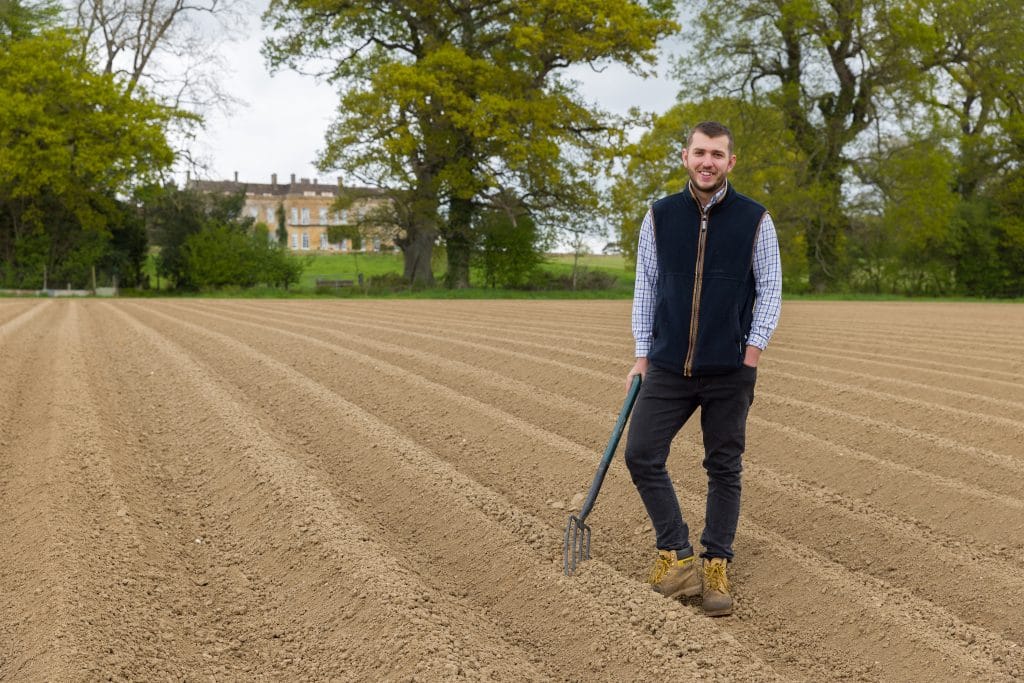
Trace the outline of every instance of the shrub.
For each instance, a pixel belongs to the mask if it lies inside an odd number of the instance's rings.
[[[194,286],[203,289],[213,289],[231,286],[249,288],[261,283],[273,286],[287,287],[298,282],[305,265],[302,259],[293,256],[285,249],[267,240],[265,234],[252,234],[237,226],[221,224],[208,226],[186,238],[183,249],[184,261],[188,279]]]

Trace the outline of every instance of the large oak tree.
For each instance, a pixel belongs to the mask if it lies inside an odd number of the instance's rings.
[[[621,142],[622,122],[588,104],[565,73],[571,65],[603,66],[616,61],[639,73],[654,60],[656,41],[674,29],[672,2],[607,0],[411,0],[399,2],[364,0],[273,0],[265,18],[275,33],[265,46],[271,65],[310,70],[338,84],[341,95],[337,114],[318,164],[323,168],[343,168],[361,179],[395,191],[405,208],[400,225],[406,277],[419,282],[431,280],[429,253],[438,234],[447,247],[449,287],[467,287],[470,258],[482,210],[498,208],[509,195],[538,218],[570,224],[596,212],[597,198],[593,177],[611,147]]]

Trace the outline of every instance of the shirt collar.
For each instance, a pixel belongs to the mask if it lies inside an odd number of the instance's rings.
[[[728,180],[726,180],[722,187],[712,196],[703,208],[704,210],[708,210],[723,199],[729,188]],[[692,181],[688,181],[688,187],[692,196],[693,196],[696,201],[696,195],[693,191]]]

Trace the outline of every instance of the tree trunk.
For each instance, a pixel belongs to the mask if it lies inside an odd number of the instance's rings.
[[[809,188],[817,185],[820,190],[816,216],[807,223],[805,230],[806,250],[811,290],[816,293],[835,291],[843,282],[846,276],[844,247],[848,220],[842,205],[842,190],[841,173],[837,170],[841,162],[837,159],[826,159],[822,166],[831,165],[831,169],[811,169],[812,176],[820,180],[808,183]]]
[[[810,285],[813,292],[822,293],[834,290],[836,285],[841,281],[841,251],[843,230],[836,218],[828,216],[827,211],[823,211],[817,220],[808,227],[806,233],[806,243]]]
[[[426,229],[417,229],[398,242],[403,253],[404,265],[403,278],[413,285],[434,286],[435,282],[431,266],[434,242],[434,232]]]
[[[445,232],[448,267],[445,279],[445,285],[450,289],[461,289],[469,287],[469,267],[473,244],[471,226],[474,208],[471,200],[463,199],[451,199],[447,228]]]

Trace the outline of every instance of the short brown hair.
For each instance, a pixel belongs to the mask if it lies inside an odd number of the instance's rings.
[[[687,141],[686,145],[688,149],[692,144],[693,136],[695,132],[700,132],[710,138],[714,138],[724,136],[728,137],[728,148],[730,155],[733,153],[733,137],[731,132],[728,127],[718,122],[712,121],[704,121],[694,126],[687,137]]]

